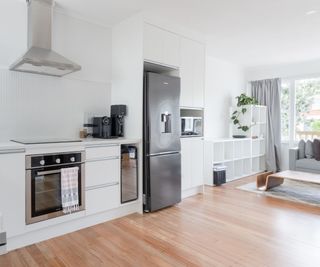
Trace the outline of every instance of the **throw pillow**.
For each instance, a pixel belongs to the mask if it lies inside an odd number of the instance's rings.
[[[306,143],[306,148],[305,150],[306,158],[310,159],[313,158],[314,154],[313,153],[313,145],[312,141],[308,140]]]
[[[315,139],[313,143],[313,148],[314,156],[317,161],[320,161],[320,141],[319,139]]]
[[[304,140],[300,140],[299,145],[298,143],[299,154],[298,152],[299,156],[299,159],[304,159],[306,155],[305,156],[305,152],[306,142]]]

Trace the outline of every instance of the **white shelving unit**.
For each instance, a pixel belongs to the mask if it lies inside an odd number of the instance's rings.
[[[265,157],[264,149],[265,144],[265,140],[260,138],[258,139],[247,138],[241,139],[236,139],[229,138],[225,139],[219,139],[211,141],[207,141],[205,146],[207,150],[211,150],[206,153],[207,157],[211,156],[211,160],[208,162],[213,162],[206,168],[207,184],[212,184],[212,178],[213,173],[212,169],[214,165],[223,165],[227,167],[226,176],[228,182],[251,175],[261,172],[265,170],[265,163],[264,165]]]
[[[265,152],[266,143],[264,138],[266,134],[266,126],[267,110],[265,106],[246,106],[247,112],[239,118],[244,125],[252,125],[248,132],[244,133],[239,131],[235,126],[231,125],[231,136],[234,134],[246,134],[247,138],[240,139],[232,138],[228,138],[205,141],[205,152],[206,162],[210,162],[210,166],[205,166],[206,184],[213,185],[213,169],[214,165],[221,165],[226,166],[226,178],[228,182],[241,178],[265,171]],[[234,109],[230,109],[232,114]]]

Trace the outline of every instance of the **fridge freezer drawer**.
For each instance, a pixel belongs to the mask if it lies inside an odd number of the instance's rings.
[[[155,156],[149,157],[149,175],[148,180],[150,192],[149,201],[149,211],[153,211],[173,205],[179,203],[181,200],[181,153],[175,153],[173,154],[166,154]]]

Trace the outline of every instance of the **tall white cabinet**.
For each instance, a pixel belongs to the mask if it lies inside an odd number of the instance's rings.
[[[184,107],[199,108],[204,108],[205,69],[205,45],[199,42],[162,29],[156,26],[146,23],[144,25],[144,60],[148,62],[170,67],[176,70],[181,80],[181,87],[180,106]]]
[[[171,32],[145,22],[144,27],[144,61],[167,67],[176,75],[180,77],[181,81],[181,85],[180,106],[187,109],[199,110],[203,111],[204,105],[205,77],[205,45],[199,42]],[[182,197],[186,197],[203,191],[204,177],[204,142],[203,138],[181,138],[182,172]]]
[[[204,97],[205,75],[205,46],[202,44],[192,40],[185,38],[181,38],[180,63],[181,90],[181,94],[180,105],[184,107],[189,107],[200,108],[204,107]]]
[[[164,30],[158,27],[145,23],[144,26],[144,59],[150,62],[159,63],[173,67],[178,68],[180,64],[180,59],[179,55],[180,47],[180,40],[179,36],[173,33]]]

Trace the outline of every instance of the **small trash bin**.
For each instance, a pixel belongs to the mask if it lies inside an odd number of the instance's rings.
[[[214,166],[213,169],[213,183],[214,185],[219,186],[225,183],[226,183],[226,170],[227,168],[228,167],[219,165],[220,166]]]

